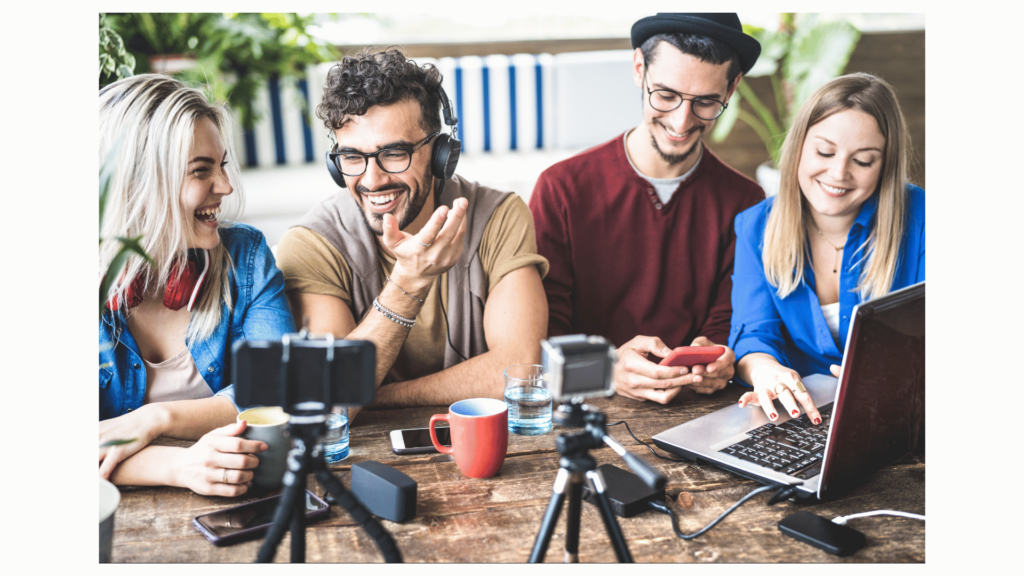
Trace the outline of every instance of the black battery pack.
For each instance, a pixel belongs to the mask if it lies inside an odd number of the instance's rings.
[[[653,500],[665,502],[665,493],[663,488],[658,490],[650,488],[636,475],[610,464],[605,464],[596,468],[601,473],[606,485],[605,493],[613,511],[617,516],[628,518],[649,510],[648,503]],[[583,499],[597,506],[596,496],[585,483],[582,491]]]
[[[864,546],[866,542],[865,535],[847,526],[834,523],[830,520],[805,511],[799,511],[779,521],[778,527],[782,533],[803,542],[837,556],[849,556]]]

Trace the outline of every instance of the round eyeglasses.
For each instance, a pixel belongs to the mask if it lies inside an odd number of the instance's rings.
[[[728,105],[717,100],[709,98],[689,96],[666,89],[651,90],[647,87],[646,76],[646,66],[645,64],[644,77],[644,86],[647,91],[651,107],[658,111],[667,112],[675,110],[686,100],[690,101],[691,110],[696,117],[706,121],[712,121],[716,119],[724,112]]]
[[[370,158],[374,158],[379,168],[388,173],[403,173],[410,167],[413,153],[426,144],[441,132],[435,132],[412,146],[393,146],[381,149],[373,153],[363,153],[353,150],[339,151],[332,151],[327,155],[343,175],[353,177],[362,175],[365,171]]]

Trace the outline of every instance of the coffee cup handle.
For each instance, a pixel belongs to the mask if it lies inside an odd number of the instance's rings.
[[[435,448],[438,452],[451,455],[453,453],[452,448],[443,446],[438,440],[435,427],[435,423],[438,421],[444,421],[450,424],[447,414],[436,414],[431,417],[429,425],[429,431],[432,443]]]

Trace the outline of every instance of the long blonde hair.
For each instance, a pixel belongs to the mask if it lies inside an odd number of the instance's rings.
[[[187,226],[180,199],[196,123],[203,118],[209,118],[218,128],[221,142],[227,152],[226,175],[235,192],[224,199],[223,226],[230,226],[242,208],[242,192],[233,143],[231,116],[224,107],[211,105],[201,91],[165,75],[145,74],[122,79],[99,91],[99,158],[101,165],[108,161],[116,162],[110,184],[100,235],[105,240],[100,247],[100,272],[105,271],[119,250],[119,243],[112,238],[141,236],[140,243],[156,265],[152,266],[133,252],[121,269],[109,272],[117,277],[107,298],[115,296],[122,302],[132,278],[141,277],[147,290],[153,285],[165,286],[172,275],[180,274],[185,265],[188,247],[192,239],[192,228]],[[228,275],[232,267],[231,258],[223,244],[218,244],[210,253],[210,265],[202,292],[193,308],[186,339],[189,344],[210,336],[220,323],[222,305],[233,308]]]
[[[800,108],[783,145],[780,158],[781,179],[779,193],[766,223],[764,239],[763,261],[766,278],[775,287],[780,298],[785,298],[803,281],[805,264],[809,261],[809,247],[806,242],[805,219],[810,218],[808,205],[799,187],[798,168],[805,138],[810,127],[835,114],[850,109],[858,110],[874,117],[885,140],[882,168],[877,188],[878,208],[873,229],[865,243],[855,249],[866,262],[856,288],[865,299],[887,294],[891,289],[896,270],[907,211],[907,167],[911,144],[904,117],[892,87],[883,80],[870,74],[856,73],[835,78],[817,89]]]

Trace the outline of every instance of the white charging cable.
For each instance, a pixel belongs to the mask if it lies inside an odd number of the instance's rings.
[[[831,520],[835,523],[841,525],[845,525],[848,520],[858,518],[877,515],[889,515],[898,516],[925,521],[925,516],[906,512],[887,510],[876,510],[867,512],[859,513],[846,516],[839,516]]]

